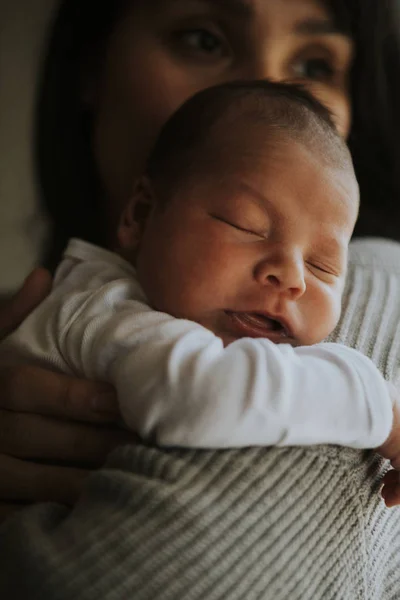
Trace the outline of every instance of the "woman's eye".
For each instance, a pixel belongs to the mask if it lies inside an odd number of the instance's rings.
[[[224,54],[224,43],[220,37],[208,30],[204,29],[193,29],[179,32],[176,37],[181,46],[194,53],[215,56],[215,55],[220,56]]]
[[[312,59],[306,59],[298,61],[293,67],[294,74],[296,78],[303,79],[321,81],[328,81],[334,78],[335,74],[335,69],[329,60],[322,58],[316,58]]]

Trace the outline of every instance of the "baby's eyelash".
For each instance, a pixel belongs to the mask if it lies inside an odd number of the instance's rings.
[[[259,237],[263,237],[261,233],[239,226],[241,225],[235,224],[235,223],[217,215],[211,214],[210,216],[216,220],[217,220],[239,231],[241,231],[250,235],[256,236]]]
[[[335,269],[324,265],[313,262],[307,261],[309,262],[306,262],[307,267],[312,271],[317,271],[320,273],[330,277],[334,277],[336,278],[340,276],[340,274],[339,269]]]

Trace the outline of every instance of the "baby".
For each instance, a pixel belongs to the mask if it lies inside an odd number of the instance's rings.
[[[3,362],[36,362],[75,375],[111,382],[116,387],[124,423],[145,439],[164,445],[212,448],[279,445],[339,444],[357,448],[375,448],[386,441],[393,427],[393,392],[370,360],[358,352],[338,344],[322,343],[338,323],[346,271],[348,246],[357,217],[359,202],[358,187],[348,149],[335,130],[328,111],[306,92],[292,85],[263,82],[229,84],[206,90],[188,101],[165,126],[149,159],[146,173],[138,182],[120,223],[116,254],[78,240],[71,240],[55,278],[53,292],[0,348]]]

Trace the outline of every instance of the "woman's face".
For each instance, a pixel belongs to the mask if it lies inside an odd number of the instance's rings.
[[[131,193],[133,182],[142,172],[147,154],[161,127],[173,112],[189,97],[204,88],[233,80],[259,79],[286,80],[302,83],[331,110],[342,135],[347,137],[351,120],[348,82],[353,50],[352,40],[336,29],[332,18],[323,3],[317,0],[136,0],[130,10],[113,30],[98,77],[91,77],[84,92],[94,111],[94,151],[102,183],[109,199],[108,218],[110,232],[114,230],[122,207]]]

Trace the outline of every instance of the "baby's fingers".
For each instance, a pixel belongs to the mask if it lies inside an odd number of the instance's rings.
[[[382,498],[383,498],[387,507],[390,508],[395,506],[400,505],[400,473],[397,471],[391,469],[384,477],[382,481],[383,483],[383,487],[381,491]]]

